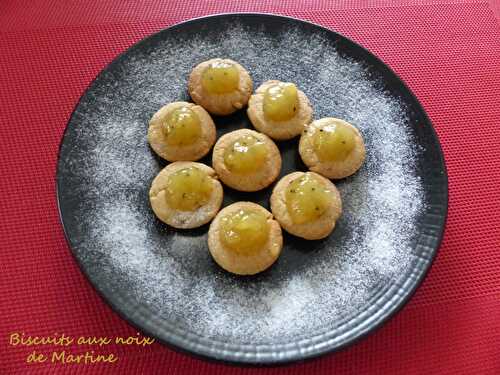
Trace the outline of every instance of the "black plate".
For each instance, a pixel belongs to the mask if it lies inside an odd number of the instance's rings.
[[[422,107],[401,80],[383,63],[363,48],[341,35],[311,23],[279,16],[259,14],[226,14],[191,20],[164,30],[135,44],[104,69],[89,87],[74,110],[61,143],[57,172],[57,192],[61,219],[68,242],[83,271],[102,296],[119,314],[144,332],[174,347],[206,357],[233,362],[259,364],[281,363],[312,357],[344,347],[377,328],[405,304],[422,281],[435,256],[443,234],[447,209],[447,179],[443,157],[437,137]],[[344,213],[333,234],[323,241],[305,241],[285,234],[282,257],[268,271],[253,277],[236,277],[223,271],[211,260],[206,247],[207,226],[190,231],[175,231],[155,219],[148,202],[148,189],[153,178],[165,164],[149,148],[146,141],[148,120],[157,109],[169,101],[188,100],[186,82],[190,69],[198,62],[218,56],[233,58],[248,68],[256,86],[268,79],[292,80],[310,97],[317,118],[331,116],[343,118],[357,125],[364,135],[367,147],[367,161],[356,175],[337,183],[343,197]],[[298,155],[296,140],[278,143],[283,157],[282,175],[305,168]],[[271,189],[244,194],[225,188],[224,204],[239,200],[253,200],[267,207]],[[231,116],[215,119],[220,134],[242,127],[251,127],[244,110]]]

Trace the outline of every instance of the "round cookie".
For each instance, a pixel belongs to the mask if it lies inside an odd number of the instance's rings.
[[[163,169],[159,173],[152,182],[149,194],[150,204],[156,216],[165,223],[173,227],[183,229],[198,227],[209,222],[217,213],[222,205],[223,195],[223,189],[221,184],[218,180],[214,170],[208,166],[200,163],[179,161],[170,164]],[[167,187],[169,183],[169,178],[177,172],[188,169],[189,168],[194,168],[206,175],[208,186],[211,186],[211,192],[206,202],[192,210],[182,210],[171,207],[167,201]],[[184,192],[179,192],[184,198]],[[186,194],[191,193],[187,189]]]
[[[213,150],[212,163],[214,169],[222,182],[232,188],[241,191],[251,192],[260,190],[270,185],[278,176],[280,172],[282,162],[279,150],[273,141],[265,135],[249,129],[241,129],[226,134],[219,138],[215,145]],[[237,153],[240,150],[245,150],[245,144],[238,146],[235,142],[245,137],[253,138],[265,146],[266,154],[265,159],[262,166],[255,165],[256,170],[245,173],[237,171],[227,165],[225,160],[227,153],[232,151]]]
[[[309,124],[312,119],[312,108],[306,95],[301,90],[297,90],[298,110],[291,119],[282,121],[275,121],[266,117],[264,113],[264,97],[267,90],[271,87],[281,83],[277,80],[269,80],[258,87],[255,94],[251,95],[248,105],[247,114],[254,127],[261,132],[276,140],[288,140],[300,134],[303,130],[305,125]]]
[[[282,249],[283,241],[281,228],[278,222],[274,220],[271,213],[261,206],[252,202],[236,202],[222,209],[212,222],[209,229],[208,236],[208,245],[210,253],[217,264],[227,271],[240,275],[252,275],[263,271],[268,268],[276,261],[280,254]],[[241,210],[252,211],[263,214],[269,227],[269,232],[267,240],[256,252],[250,253],[241,253],[226,246],[221,239],[221,230],[223,230],[222,219]]]
[[[293,172],[280,179],[274,188],[270,200],[272,213],[283,229],[296,236],[309,240],[314,240],[326,237],[332,232],[335,227],[336,223],[342,212],[342,204],[340,195],[334,184],[329,180],[313,172]],[[331,202],[325,211],[316,220],[298,224],[293,220],[287,207],[286,192],[294,181],[306,175],[310,174],[315,180],[331,193]]]
[[[232,60],[216,58],[198,64],[192,71],[189,77],[188,86],[189,93],[194,102],[202,106],[209,112],[215,115],[228,115],[246,106],[253,89],[253,83],[251,77],[244,67]],[[239,76],[238,87],[234,90],[230,92],[220,93],[211,93],[206,90],[202,84],[204,71],[215,64],[227,64],[235,67]]]
[[[161,157],[169,161],[193,161],[198,160],[203,157],[208,153],[215,142],[216,138],[216,130],[215,125],[210,116],[201,106],[186,102],[174,102],[166,105],[156,112],[150,120],[147,138],[152,149]],[[175,111],[185,108],[193,112],[199,120],[199,136],[193,141],[186,144],[172,144],[167,142],[167,134],[165,130],[169,116]],[[181,123],[176,126],[184,126]]]
[[[332,118],[323,118],[312,122],[303,132],[299,144],[299,152],[303,161],[309,169],[331,179],[340,179],[354,174],[361,166],[365,158],[366,152],[364,142],[359,130],[349,123],[340,119]],[[351,129],[354,136],[354,147],[346,157],[342,160],[330,160],[324,161],[319,158],[315,149],[314,142],[314,136],[326,126],[332,125],[339,125]]]

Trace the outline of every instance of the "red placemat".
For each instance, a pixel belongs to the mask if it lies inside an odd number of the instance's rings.
[[[500,85],[500,1],[444,1],[407,0],[398,2],[347,0],[330,4],[328,0],[236,1],[231,4],[207,0],[199,2],[185,1],[46,1],[20,2],[4,0],[0,4],[0,169],[2,250],[0,261],[0,374],[88,373],[93,374],[229,374],[252,373],[298,374],[500,374]],[[54,350],[54,346],[32,346],[10,345],[10,334],[49,336],[55,333],[71,336],[136,336],[136,331],[112,311],[99,297],[80,272],[65,242],[59,221],[55,196],[55,168],[59,142],[72,109],[85,88],[100,70],[120,52],[144,36],[182,20],[211,13],[231,11],[264,11],[284,14],[316,22],[351,37],[380,57],[398,73],[420,99],[434,124],[443,145],[449,173],[450,207],[445,238],[439,255],[427,279],[408,305],[382,329],[346,350],[304,363],[269,369],[231,367],[196,359],[156,344],[144,347],[116,345],[102,347],[68,346],[68,352],[81,353],[90,350],[104,354],[114,353],[119,360],[111,364],[26,364],[27,356],[34,350],[41,352]]]

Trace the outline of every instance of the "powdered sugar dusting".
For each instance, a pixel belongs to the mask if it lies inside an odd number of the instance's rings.
[[[252,29],[235,24],[216,37],[205,30],[194,36],[158,40],[155,46],[129,55],[119,62],[119,69],[102,77],[99,88],[93,88],[74,114],[71,127],[76,136],[87,140],[87,145],[75,148],[61,166],[79,187],[70,194],[78,201],[76,213],[83,236],[75,247],[81,260],[109,279],[117,293],[125,293],[154,310],[164,318],[201,335],[235,343],[250,342],[254,343],[287,342],[293,338],[317,334],[342,322],[366,304],[370,297],[394,277],[405,272],[411,259],[411,243],[418,216],[425,204],[421,182],[415,174],[417,150],[413,143],[406,109],[399,99],[384,91],[382,83],[365,66],[336,52],[335,46],[322,35],[305,35],[297,28],[272,37],[262,29]],[[175,231],[158,222],[149,208],[147,195],[151,181],[163,166],[146,145],[147,121],[159,107],[170,101],[187,100],[186,83],[189,72],[198,62],[214,57],[228,57],[237,60],[249,70],[256,86],[269,78],[295,82],[310,98],[316,118],[330,116],[342,118],[356,125],[365,137],[368,159],[356,175],[337,183],[343,200],[344,213],[335,231],[327,240],[307,242],[287,236],[282,256],[269,272],[253,278],[239,278],[223,272],[211,260],[206,243],[206,228],[192,231]],[[292,165],[298,151],[296,147],[283,155]]]

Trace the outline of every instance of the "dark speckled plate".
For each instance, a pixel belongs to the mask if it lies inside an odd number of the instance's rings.
[[[57,191],[61,219],[68,243],[83,272],[107,302],[127,321],[168,345],[208,358],[248,364],[274,364],[309,358],[345,347],[379,327],[406,303],[423,280],[437,252],[443,233],[447,209],[447,178],[441,148],[429,119],[413,94],[386,65],[363,48],[335,32],[295,19],[263,14],[226,14],[191,20],[162,31],[135,44],[101,72],[81,98],[69,122],[61,144],[57,173]],[[194,230],[176,231],[157,220],[149,207],[148,192],[151,181],[166,163],[153,154],[146,142],[148,120],[156,110],[169,101],[190,100],[186,91],[187,75],[195,64],[213,57],[234,58],[249,70],[256,87],[269,78],[295,82],[308,95],[317,118],[329,116],[344,118],[357,126],[365,138],[368,158],[360,171],[350,178],[336,182],[343,198],[344,212],[333,234],[321,241],[306,241],[284,234],[284,250],[279,260],[267,271],[252,277],[236,277],[221,270],[210,258],[206,244],[207,225]],[[306,170],[297,152],[298,139],[278,143],[284,161],[281,176],[296,170]],[[224,204],[247,199],[269,207],[270,188],[256,193],[240,193],[225,187]],[[251,125],[244,110],[227,117],[215,118],[219,134]]]

